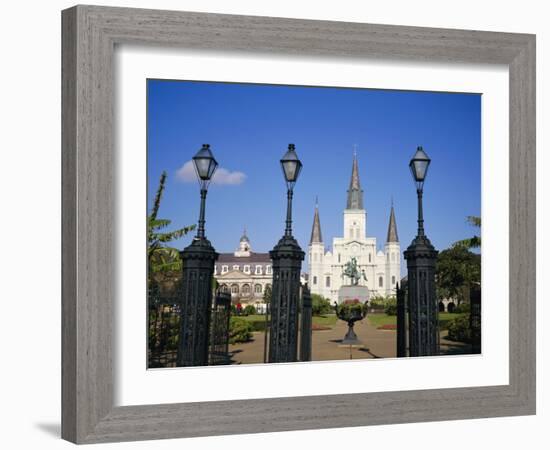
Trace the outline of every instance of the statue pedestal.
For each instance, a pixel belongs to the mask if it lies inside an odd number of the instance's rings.
[[[366,286],[354,285],[341,286],[338,292],[338,303],[341,304],[348,300],[357,300],[363,304],[370,299],[369,289]]]

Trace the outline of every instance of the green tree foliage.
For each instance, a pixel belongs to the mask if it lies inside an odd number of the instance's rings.
[[[462,247],[468,249],[481,248],[481,237],[475,234],[473,237],[458,241],[453,244],[454,247]],[[477,216],[467,216],[466,220],[471,225],[479,229],[481,226],[481,218]]]
[[[312,316],[320,316],[328,314],[332,310],[331,305],[329,300],[317,294],[311,294],[312,308]]]
[[[246,305],[243,311],[243,314],[246,316],[251,315],[255,315],[256,313],[256,308],[252,305],[248,304],[250,305]]]
[[[396,301],[395,297],[389,297],[378,295],[371,298],[368,302],[368,307],[377,310],[384,310],[385,313],[387,309],[391,309],[394,305],[396,309]],[[395,315],[395,313],[390,315]]]
[[[465,300],[469,300],[469,293],[472,286],[481,282],[481,256],[470,251],[466,248],[462,246],[454,246],[439,253],[436,268],[436,285],[439,298],[456,298],[459,304]]]
[[[168,243],[178,239],[195,229],[195,224],[172,231],[164,231],[172,222],[167,219],[162,219],[158,218],[158,213],[165,186],[167,175],[165,171],[161,174],[158,188],[154,200],[153,207],[151,213],[147,218],[148,261],[148,265],[149,273],[168,272],[181,270],[181,261],[178,250],[167,245]]]

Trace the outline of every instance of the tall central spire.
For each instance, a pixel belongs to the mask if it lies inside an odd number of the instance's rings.
[[[363,204],[363,192],[360,185],[358,166],[357,156],[355,147],[352,167],[352,171],[349,188],[347,192],[347,204],[346,209],[364,209]]]

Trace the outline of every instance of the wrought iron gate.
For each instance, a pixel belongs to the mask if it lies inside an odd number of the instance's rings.
[[[312,357],[312,303],[310,291],[306,283],[302,288],[302,293],[300,329],[300,353],[299,355],[300,361],[311,361]]]
[[[396,320],[397,337],[396,340],[396,357],[403,357],[407,356],[407,341],[406,318],[406,286],[403,282],[401,288],[397,282],[396,287],[397,315]]]
[[[224,292],[218,292],[214,298],[212,309],[211,324],[211,330],[209,352],[209,365],[222,365],[229,364],[228,348],[229,342],[230,310],[231,312],[231,294]]]
[[[153,286],[149,289],[148,308],[148,368],[176,367],[176,364],[180,330],[180,318],[181,314],[179,298],[175,296],[168,297],[160,295],[157,287]],[[208,352],[208,365],[214,365],[229,364],[228,347],[231,298],[229,293],[218,293],[213,299],[212,303]]]

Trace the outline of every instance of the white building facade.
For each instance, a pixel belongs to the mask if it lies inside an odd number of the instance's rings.
[[[263,304],[263,300],[266,288],[272,286],[272,263],[269,253],[257,253],[252,251],[250,241],[245,230],[240,240],[238,249],[232,253],[221,253],[216,261],[214,269],[214,276],[223,292],[230,292],[234,303],[251,304],[256,305]]]
[[[344,236],[332,238],[332,251],[326,251],[322,236],[318,205],[315,206],[314,218],[310,242],[308,250],[309,284],[312,293],[318,294],[329,299],[333,302],[338,300],[338,290],[342,285],[349,284],[349,280],[342,278],[344,267],[352,258],[356,258],[359,269],[366,277],[366,281],[362,279],[359,284],[368,287],[371,298],[375,296],[395,296],[395,287],[400,278],[400,248],[393,204],[391,208],[387,235],[383,250],[377,248],[377,242],[376,237],[367,237],[367,213],[364,208],[363,193],[360,184],[357,156],[354,155],[351,178],[347,196],[346,208],[343,213]]]

